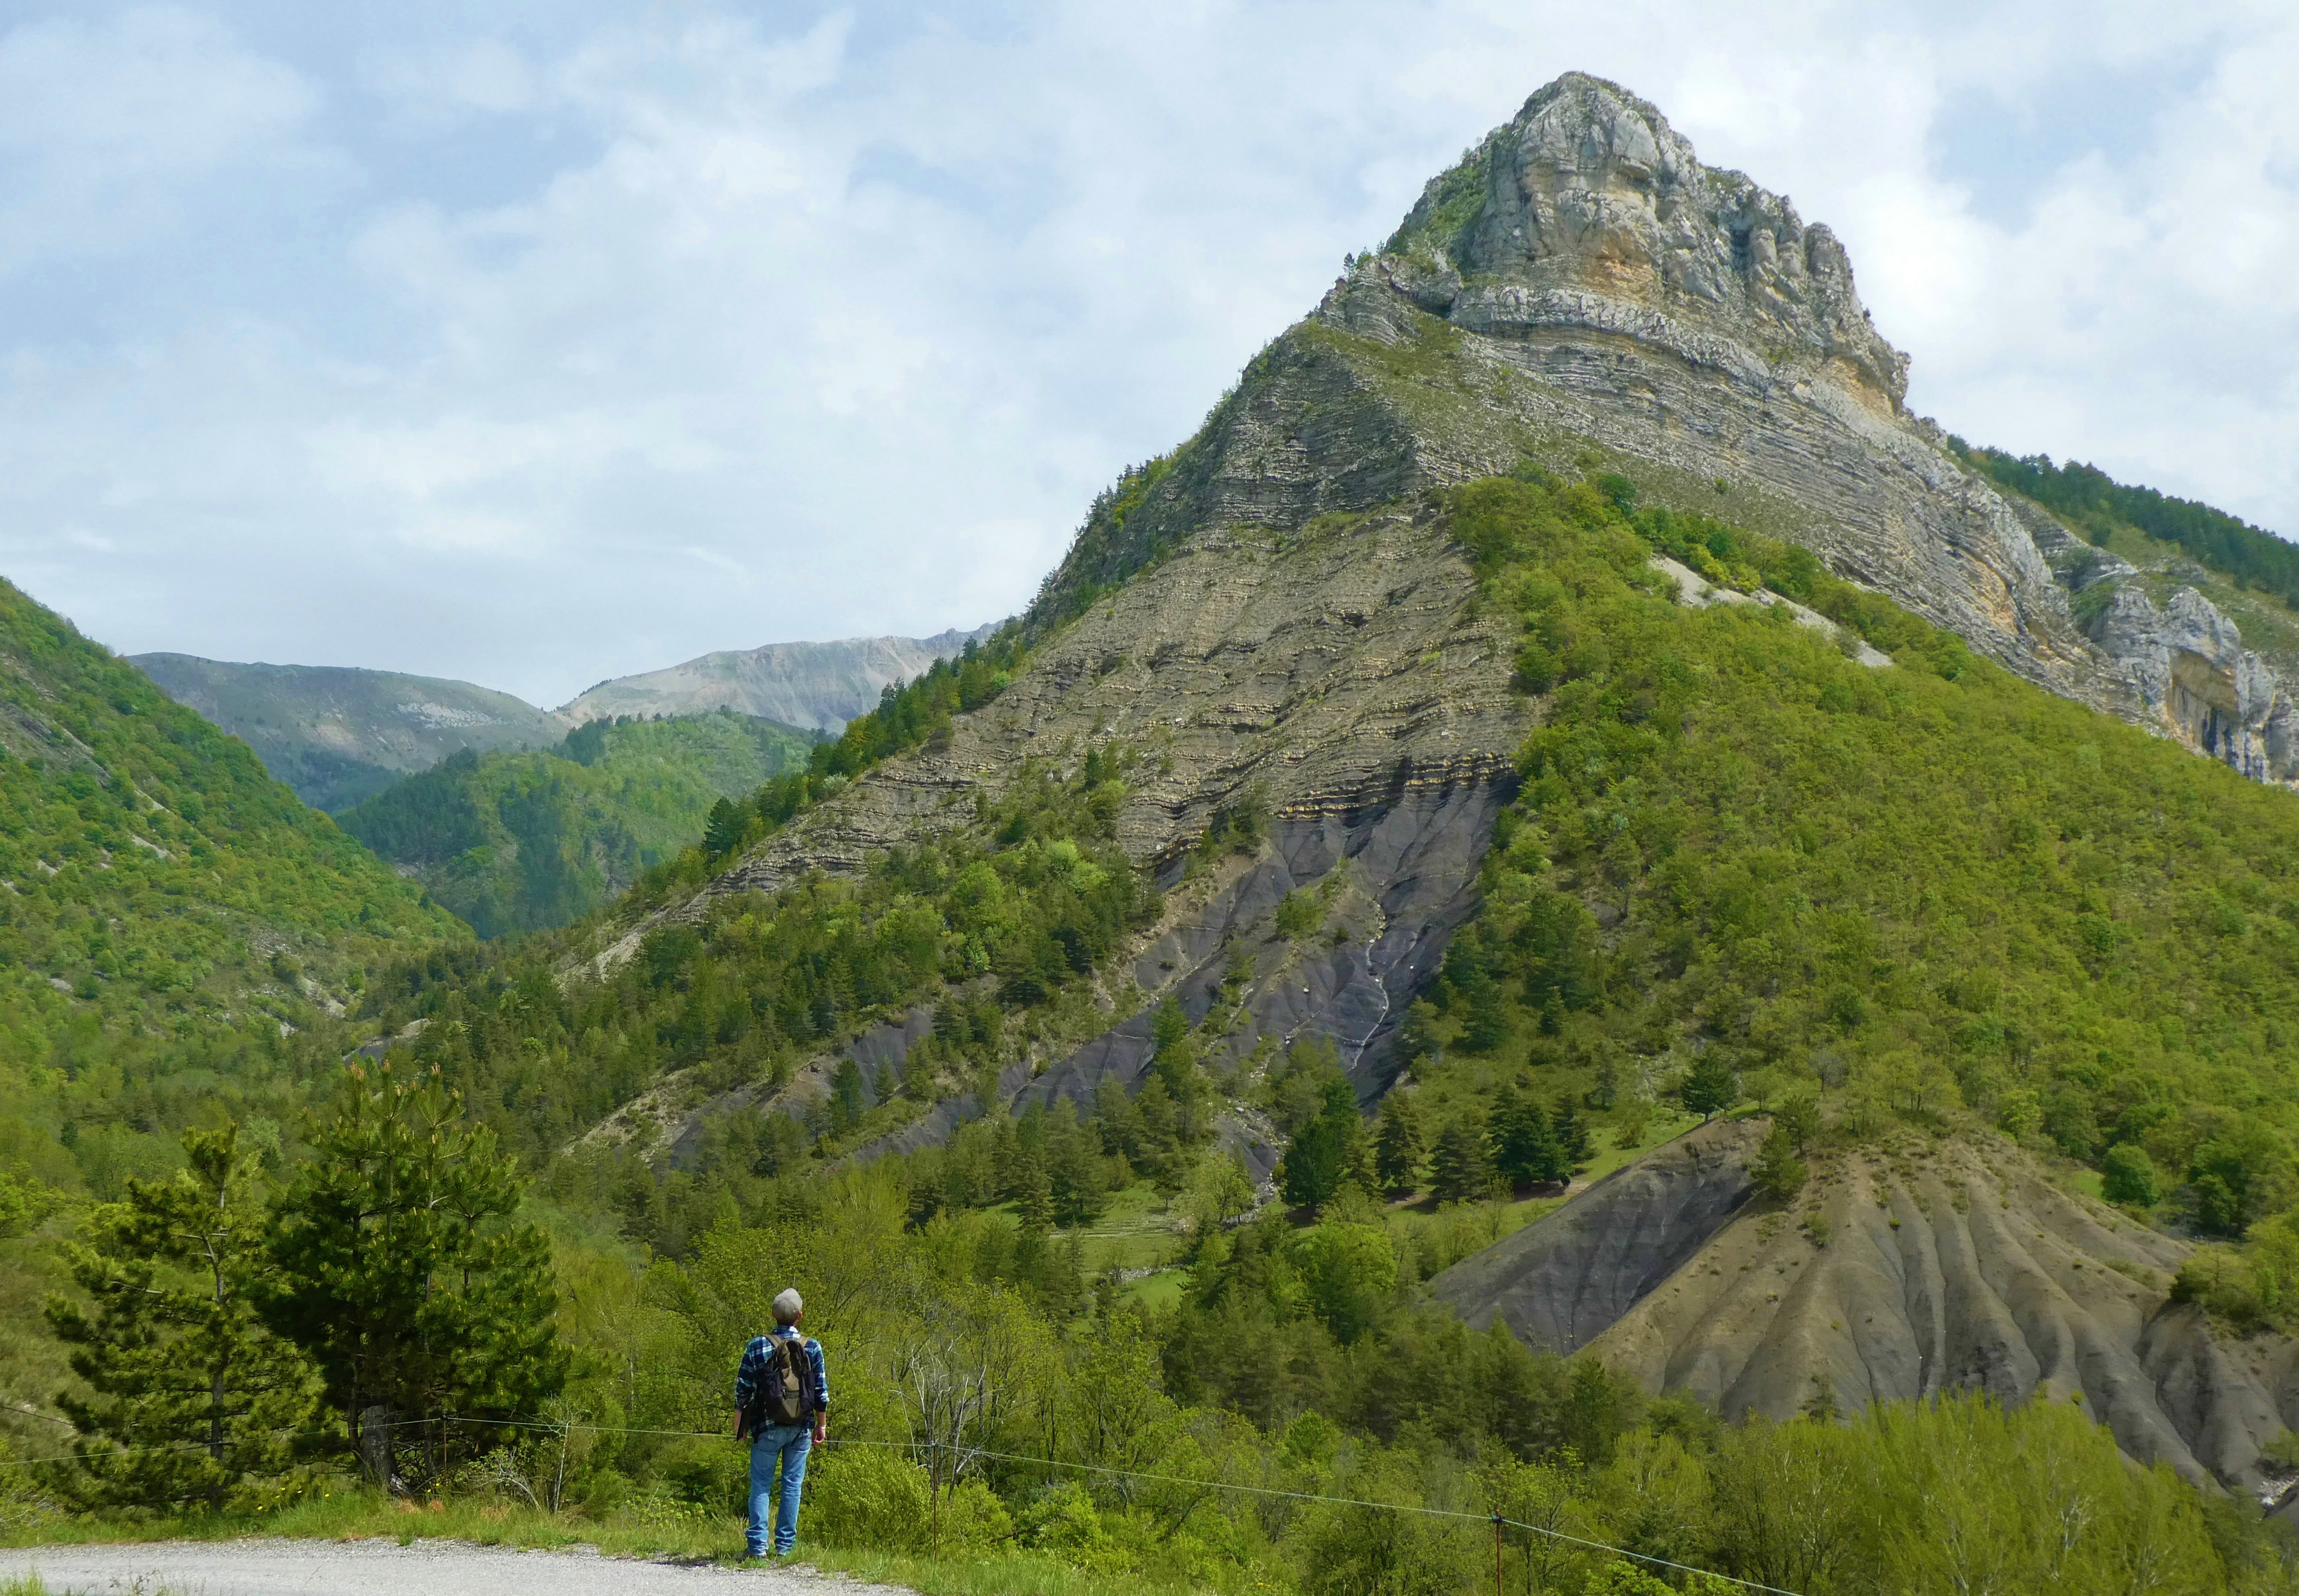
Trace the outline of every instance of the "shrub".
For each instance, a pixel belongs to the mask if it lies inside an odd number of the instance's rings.
[[[2160,1201],[2161,1192],[2154,1164],[2144,1148],[2128,1142],[2111,1148],[2102,1164],[2102,1194],[2109,1203],[2147,1208]]]
[[[926,1469],[890,1447],[846,1446],[831,1452],[810,1472],[801,1527],[832,1544],[860,1550],[917,1552],[935,1551],[937,1516],[930,1498]],[[946,1490],[939,1509],[939,1554],[950,1556],[984,1551],[1012,1537],[1013,1525],[1002,1504],[981,1481],[968,1478]]]

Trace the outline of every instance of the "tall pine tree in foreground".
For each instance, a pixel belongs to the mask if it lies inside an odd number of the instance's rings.
[[[461,1102],[434,1070],[414,1080],[401,1079],[388,1063],[374,1071],[351,1068],[332,1114],[311,1129],[311,1156],[279,1203],[273,1253],[280,1267],[266,1314],[275,1327],[306,1348],[320,1366],[328,1402],[348,1418],[369,1479],[386,1484],[394,1459],[419,1454],[435,1470],[457,1451],[493,1445],[494,1434],[464,1435],[440,1420],[531,1418],[567,1382],[570,1356],[554,1332],[555,1297],[548,1240],[537,1228],[512,1220],[524,1186],[490,1130],[468,1124]]]
[[[311,1426],[319,1387],[309,1361],[258,1321],[251,1292],[264,1276],[266,1212],[253,1194],[251,1162],[237,1153],[236,1129],[186,1134],[187,1169],[170,1181],[130,1181],[126,1200],[98,1208],[63,1253],[72,1278],[90,1301],[50,1300],[46,1314],[92,1394],[61,1393],[56,1401],[81,1435],[75,1460],[51,1471],[50,1482],[62,1496],[87,1509],[218,1509],[260,1501],[263,1484],[288,1472],[294,1438]]]

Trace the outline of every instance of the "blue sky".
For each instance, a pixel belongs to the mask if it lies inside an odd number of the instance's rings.
[[[1559,70],[1596,70],[1656,101],[1711,163],[1739,167],[1845,236],[1877,325],[1915,358],[1911,405],[1973,440],[2081,459],[2299,534],[2299,11],[2285,4],[1920,5],[1484,3],[737,4],[696,0],[54,7],[0,4],[0,571],[114,648],[459,675],[553,705],[602,678],[771,641],[967,625],[1020,607],[1113,473],[1184,438],[1254,350],[1312,306],[1348,252],[1384,237],[1425,180]]]

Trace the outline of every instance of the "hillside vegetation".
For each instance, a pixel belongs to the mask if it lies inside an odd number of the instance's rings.
[[[1488,1512],[1805,1592],[2043,1588],[2148,1560],[2159,1589],[2271,1588],[2277,1567],[2238,1507],[2117,1460],[2109,1435],[2064,1403],[2004,1415],[1976,1397],[1876,1409],[1855,1423],[1722,1426],[1693,1406],[1463,1327],[1424,1302],[1419,1284],[1512,1222],[1490,1200],[1638,1145],[1672,1108],[1820,1097],[1809,1136],[1851,1145],[1914,1122],[1946,1133],[1977,1121],[2113,1170],[2145,1154],[2167,1214],[2230,1232],[2288,1203],[2290,1086],[2277,1064],[2294,954],[2293,799],[2022,683],[1797,551],[1708,521],[1639,509],[1625,479],[1567,483],[1532,472],[1469,485],[1432,507],[1477,562],[1485,602],[1521,619],[1518,682],[1545,707],[1484,873],[1485,899],[1411,1023],[1412,1078],[1369,1128],[1323,1038],[1210,1059],[1232,1010],[1158,1012],[1156,1068],[1139,1096],[1008,1116],[995,1074],[1105,1028],[1122,961],[1166,906],[1112,841],[1111,816],[1146,755],[1118,745],[1053,750],[940,837],[878,856],[863,874],[717,898],[696,923],[660,922],[607,974],[569,975],[612,923],[414,957],[368,988],[369,1015],[388,1030],[426,1018],[412,1047],[532,1169],[560,1231],[560,1344],[585,1352],[562,1408],[616,1426],[574,1453],[510,1443],[436,1488],[535,1493],[547,1471],[562,1509],[625,1525],[718,1509],[735,1488],[732,1452],[649,1432],[715,1427],[729,1356],[786,1279],[808,1292],[841,1370],[842,1434],[1166,1476],[1166,1484],[982,1457],[954,1482],[886,1450],[826,1458],[808,1534],[921,1552],[920,1523],[939,1524],[946,1558],[1009,1548],[1046,1566],[1222,1589],[1458,1591],[1491,1575]],[[911,684],[737,806],[645,884],[653,903],[997,692],[1028,660],[1011,634]],[[1176,1293],[1139,1295],[1093,1261],[1098,1220],[1148,1191],[1173,1206]],[[1660,551],[1732,586],[1791,594],[1893,657],[1872,669],[1780,607],[1687,608],[1647,562]],[[1510,1588],[1644,1590],[1628,1567],[1512,1530],[1501,1557]],[[685,1151],[581,1133],[646,1093],[735,1102]],[[1239,1110],[1276,1128],[1291,1211],[1264,1209],[1216,1138]],[[902,1394],[987,1347],[996,1393],[960,1433]],[[871,1079],[831,1051],[871,1023],[924,1005],[934,1024],[899,1068]],[[1470,1513],[1477,1524],[1262,1503],[1228,1483]],[[1183,879],[1266,848],[1271,819],[1246,805],[1221,817]],[[851,1168],[851,1154],[946,1105],[967,1121],[946,1144]],[[1268,934],[1311,942],[1328,911],[1314,890],[1280,905]]]
[[[2020,682],[1874,597],[1828,578],[1805,552],[1665,511],[1634,513],[1625,482],[1610,499],[1590,486],[1496,481],[1457,497],[1455,525],[1527,629],[1520,676],[1551,695],[1548,723],[1524,749],[1523,785],[1486,869],[1486,910],[1454,943],[1416,1031],[1434,1101],[1449,1106],[1525,1067],[1603,1100],[1627,1102],[1726,1071],[1761,1099],[1822,1093],[1843,1134],[1855,1137],[1904,1117],[1949,1124],[1970,1114],[2032,1145],[2115,1171],[2114,1198],[2163,1203],[2199,1227],[2231,1235],[2294,1203],[2295,1087],[2285,1061],[2298,1035],[2299,884],[2290,874],[2299,811],[2294,798]],[[1644,560],[1656,548],[1746,587],[1764,584],[1833,616],[1895,658],[1889,669],[1865,669],[1777,607],[1684,609],[1656,595]]]
[[[1996,484],[2038,501],[2099,544],[2105,544],[2117,526],[2129,526],[2159,542],[2172,544],[2206,567],[2299,607],[2299,546],[2214,507],[2167,495],[2154,488],[2120,484],[2095,467],[2073,460],[2060,466],[2046,455],[2018,457],[1990,448],[1972,449],[1961,439],[1948,440],[1958,457]]]
[[[253,755],[13,587],[0,586],[0,1162],[68,1187],[114,1193],[123,1174],[176,1163],[171,1128],[233,1105],[239,1081],[284,1067],[289,1030],[312,1026],[357,995],[367,966],[390,950],[452,939],[454,923],[264,772]]]
[[[748,794],[775,774],[803,765],[817,736],[796,728],[724,711],[680,720],[593,720],[548,750],[482,753],[465,749],[348,809],[339,817],[343,829],[413,878],[485,938],[557,927],[603,908],[641,875],[701,839],[715,804]]]

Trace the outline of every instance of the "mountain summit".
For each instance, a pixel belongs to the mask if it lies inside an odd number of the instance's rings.
[[[2287,605],[2258,605],[2187,560],[2163,577],[2098,549],[2037,502],[1997,488],[1954,439],[1903,407],[1909,360],[1878,334],[1857,296],[1850,259],[1835,236],[1740,173],[1706,168],[1655,107],[1612,83],[1573,73],[1554,81],[1428,188],[1382,251],[1354,260],[1313,315],[1258,356],[1239,389],[1122,517],[1097,516],[1040,602],[1057,615],[1198,529],[1239,524],[1291,525],[1510,469],[1521,459],[1623,473],[1649,502],[1713,514],[1811,548],[1836,574],[1882,592],[2029,681],[2158,732],[2265,781],[2299,779],[2299,661]]]
[[[1376,261],[1378,274],[1423,309],[1481,335],[1506,335],[1554,325],[1606,328],[1673,349],[1693,365],[1723,363],[1758,381],[1800,361],[1880,396],[1888,415],[1905,395],[1908,360],[1876,333],[1858,299],[1845,250],[1824,225],[1805,226],[1786,197],[1770,194],[1738,173],[1708,170],[1654,106],[1601,79],[1572,73],[1545,87],[1460,165],[1434,180]],[[1725,333],[1739,349],[1720,347],[1714,333]]]

